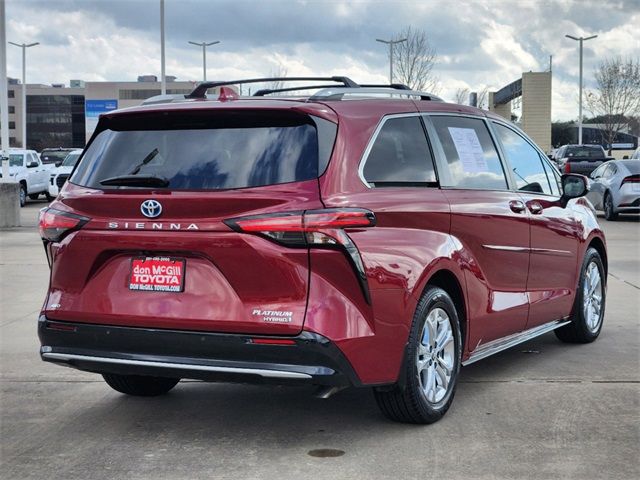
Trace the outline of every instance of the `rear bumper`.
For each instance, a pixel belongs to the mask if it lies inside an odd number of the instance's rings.
[[[38,324],[38,333],[41,343],[40,355],[43,360],[91,372],[198,379],[198,380],[250,383],[308,384],[334,386],[361,386],[361,382],[351,366],[338,347],[323,336],[305,331],[294,337],[270,337],[254,335],[245,335],[109,326],[47,320],[46,316],[40,316]],[[275,340],[279,338],[294,341],[291,345],[269,345],[252,343],[256,339]]]

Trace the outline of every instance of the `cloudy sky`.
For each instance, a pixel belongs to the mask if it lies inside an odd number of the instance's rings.
[[[440,81],[440,95],[452,101],[457,88],[497,89],[518,78],[523,71],[541,71],[549,69],[549,55],[553,55],[553,119],[566,120],[577,117],[578,43],[563,37],[597,34],[598,38],[585,43],[585,84],[592,84],[593,72],[599,61],[617,55],[640,56],[640,0],[479,0],[475,1],[315,0],[166,0],[166,72],[183,80],[200,80],[202,75],[201,50],[186,42],[220,40],[221,44],[210,47],[208,55],[208,80],[265,76],[283,66],[290,75],[347,75],[360,83],[388,81],[388,50],[374,38],[391,38],[408,25],[426,31],[439,56],[434,70]],[[139,74],[160,74],[159,0],[6,0],[7,40],[19,43],[37,41],[42,44],[28,51],[27,74],[29,83],[68,83],[71,78],[89,81],[112,80],[135,80]],[[19,48],[8,46],[8,76],[21,77],[21,57]]]

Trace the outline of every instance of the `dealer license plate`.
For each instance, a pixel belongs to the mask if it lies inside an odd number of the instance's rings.
[[[184,259],[157,256],[159,257],[137,257],[132,259],[131,268],[129,279],[129,289],[141,291],[180,292],[184,291],[184,282],[186,262]]]

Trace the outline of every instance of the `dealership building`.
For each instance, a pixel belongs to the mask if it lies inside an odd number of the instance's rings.
[[[27,148],[39,151],[44,148],[59,147],[84,147],[94,130],[100,114],[116,109],[140,105],[142,101],[161,92],[161,85],[155,76],[140,76],[136,82],[86,82],[79,80],[71,80],[69,86],[62,84],[45,85],[31,84],[26,85]],[[21,147],[23,143],[22,118],[22,85],[13,79],[9,79],[8,91],[9,143],[11,147]],[[198,82],[188,81],[175,81],[175,77],[167,77],[167,94],[185,94],[191,92]]]

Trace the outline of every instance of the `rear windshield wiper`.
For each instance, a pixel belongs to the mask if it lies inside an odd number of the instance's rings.
[[[151,187],[162,187],[160,188],[168,187],[170,182],[166,178],[152,175],[122,175],[120,176],[111,177],[100,181],[100,184],[106,186],[121,186],[144,187],[146,186]]]

